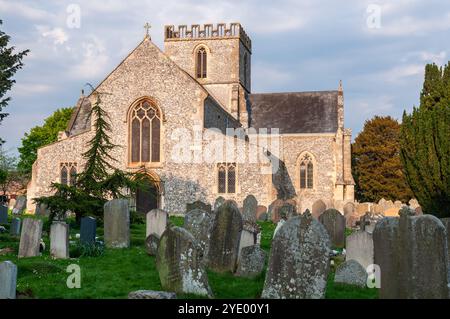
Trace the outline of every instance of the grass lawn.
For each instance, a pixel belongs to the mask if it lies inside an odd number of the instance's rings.
[[[46,251],[39,257],[17,259],[19,239],[12,237],[8,234],[0,234],[0,249],[12,248],[15,252],[0,255],[0,262],[7,260],[14,262],[18,267],[17,292],[24,297],[45,298],[126,298],[129,292],[142,289],[149,290],[162,290],[156,268],[155,258],[146,254],[144,242],[145,238],[145,224],[131,224],[131,249],[105,249],[104,254],[98,257],[87,257],[73,258],[66,260],[54,260],[49,257],[48,223],[45,223],[43,237],[46,244]],[[208,272],[209,282],[216,298],[259,298],[263,287],[265,274],[253,279],[238,278],[231,274],[220,274]],[[329,275],[326,298],[377,298],[377,289],[364,289],[342,285],[333,284],[334,272]],[[66,283],[67,277],[71,274],[65,271],[70,264],[78,264],[81,269],[81,288],[68,289]],[[262,232],[261,247],[269,253],[273,231],[276,226],[270,222],[261,222]],[[170,219],[173,224],[181,226],[183,222],[183,217],[171,217]],[[79,231],[72,222],[70,231],[73,239]],[[98,226],[97,233],[98,237],[103,237],[103,229]],[[179,295],[178,298],[196,298],[196,296]]]

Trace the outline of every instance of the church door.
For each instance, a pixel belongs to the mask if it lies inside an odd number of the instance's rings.
[[[159,194],[158,189],[154,182],[148,179],[143,186],[137,190],[136,195],[136,212],[147,214],[152,209],[158,208]]]

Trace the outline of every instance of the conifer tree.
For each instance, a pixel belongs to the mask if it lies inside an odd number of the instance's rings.
[[[414,108],[411,114],[404,112],[401,133],[401,158],[408,183],[424,212],[441,218],[450,216],[450,62],[443,69],[434,64],[427,65],[425,69],[425,78],[420,98],[420,106]]]

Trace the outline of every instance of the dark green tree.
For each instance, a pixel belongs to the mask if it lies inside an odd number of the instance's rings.
[[[73,112],[74,108],[70,107],[71,108],[62,108],[55,111],[50,117],[46,118],[44,124],[41,126],[37,126],[32,128],[29,133],[25,133],[25,135],[22,139],[22,145],[18,149],[20,156],[18,166],[19,171],[27,175],[31,174],[32,166],[37,157],[37,149],[43,146],[47,145],[56,141],[59,131],[66,130],[67,124]]]
[[[0,123],[8,114],[3,112],[3,110],[8,104],[11,98],[9,97],[5,97],[6,92],[10,90],[15,82],[13,77],[17,71],[23,67],[22,58],[28,54],[29,50],[25,50],[21,52],[14,53],[15,48],[13,46],[7,47],[10,40],[10,36],[9,36],[0,29]],[[2,20],[0,20],[0,27],[2,24]],[[0,143],[4,143],[3,142],[0,138]]]
[[[450,62],[443,69],[434,64],[428,64],[425,69],[425,78],[420,98],[420,107],[414,107],[411,114],[404,112],[400,138],[401,146],[401,158],[408,183],[424,212],[441,218],[450,216]]]
[[[386,117],[377,116],[365,122],[364,128],[358,135],[352,145],[352,164],[353,176],[356,184],[355,191],[356,199],[362,202],[377,202],[382,198],[389,200],[399,200],[406,202],[411,199],[412,195],[403,173],[399,154],[400,150],[399,136],[400,132],[400,125],[396,120],[389,116]]]
[[[88,150],[82,154],[85,161],[84,170],[77,177],[74,185],[65,185],[58,183],[53,183],[52,186],[55,192],[54,196],[35,198],[36,203],[43,203],[47,205],[51,211],[50,218],[52,219],[55,215],[62,216],[65,212],[70,211],[75,213],[78,223],[83,215],[93,215],[101,218],[103,215],[103,206],[107,200],[115,198],[125,198],[130,196],[136,189],[142,185],[145,174],[137,173],[129,173],[116,168],[114,164],[117,160],[111,155],[114,149],[119,146],[113,144],[109,135],[111,128],[108,115],[103,109],[101,105],[101,94],[94,91],[93,96],[97,99],[90,111],[90,116],[94,121],[93,129],[94,134],[88,143]]]

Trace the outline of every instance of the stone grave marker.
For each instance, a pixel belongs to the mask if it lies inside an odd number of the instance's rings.
[[[167,226],[169,221],[168,213],[166,211],[159,209],[152,209],[151,211],[147,213],[146,218],[146,234],[147,238],[150,234],[154,233],[161,237]]]
[[[366,287],[368,275],[366,269],[360,264],[354,260],[348,260],[338,266],[335,273],[335,277],[334,281],[337,283],[357,286],[362,288]]]
[[[204,210],[208,212],[212,212],[212,208],[210,204],[207,204],[199,200],[195,201],[196,202],[186,204],[186,213],[190,211],[195,209],[199,209]]]
[[[346,237],[346,261],[354,260],[361,264],[366,270],[369,265],[374,264],[374,249],[373,238],[372,234],[365,231],[357,231]]]
[[[202,210],[198,209],[194,209],[189,212],[185,215],[184,222],[184,228],[190,232],[194,237],[197,241],[202,251],[203,259],[206,264],[209,251],[210,242],[211,234],[214,218],[209,212]]]
[[[53,222],[50,229],[50,255],[55,258],[60,259],[65,259],[69,258],[69,225],[64,222]]]
[[[340,248],[344,246],[345,242],[345,231],[346,223],[345,218],[340,212],[335,209],[326,209],[319,217],[319,221],[323,224],[329,235],[332,247]]]
[[[13,214],[21,214],[26,208],[26,204],[27,200],[25,196],[18,196],[16,200],[16,202],[12,211]]]
[[[128,201],[127,199],[114,199],[107,202],[104,206],[104,238],[106,247],[113,248],[128,248],[130,245],[130,215]]]
[[[17,273],[17,266],[10,261],[0,262],[0,299],[16,299],[16,295]]]
[[[91,245],[95,244],[96,238],[96,220],[95,218],[90,216],[86,216],[81,219],[80,236],[80,243],[86,245]]]
[[[244,199],[243,204],[243,220],[245,221],[256,222],[257,212],[258,203],[254,195],[249,195]]]
[[[23,221],[20,240],[18,255],[19,258],[26,257],[33,257],[39,255],[40,244],[42,235],[43,221],[39,219],[25,218]]]
[[[264,250],[257,245],[249,246],[244,247],[241,251],[237,269],[236,274],[237,276],[244,277],[252,278],[260,275],[264,269],[266,254]]]
[[[21,226],[21,219],[19,218],[13,218],[10,227],[10,235],[14,237],[16,237],[20,236]]]
[[[8,207],[3,205],[0,205],[0,225],[9,223],[8,222]]]

